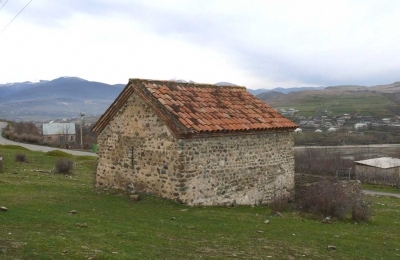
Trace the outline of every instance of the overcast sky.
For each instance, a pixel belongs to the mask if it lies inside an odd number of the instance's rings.
[[[5,29],[7,25],[30,0],[0,0],[0,83],[31,81],[41,79],[49,80],[62,76],[75,76],[90,80],[108,83],[127,83],[129,78],[143,78],[169,80],[174,78],[206,83],[226,81],[254,89],[258,88],[326,86],[349,84],[370,86],[400,81],[400,1],[369,0],[351,1],[329,0],[303,1],[267,0],[187,0],[70,0],[66,1],[44,0],[33,0],[19,16]]]

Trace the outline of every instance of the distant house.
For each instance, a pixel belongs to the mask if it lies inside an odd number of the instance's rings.
[[[337,117],[337,121],[336,119],[338,125],[343,125],[345,123],[345,119],[342,117],[338,118]]]
[[[389,118],[384,118],[380,121],[382,121],[382,123],[386,124],[390,124],[392,120]]]
[[[42,134],[44,138],[45,141],[49,143],[70,143],[75,142],[76,138],[76,134],[75,123],[44,123],[42,127]]]
[[[400,181],[400,159],[396,158],[386,157],[380,157],[382,158],[369,159],[367,160],[355,161],[356,165],[355,168],[356,174],[356,178],[362,182],[374,184],[395,185]]]
[[[364,123],[356,123],[354,126],[355,129],[357,130],[362,129],[366,129],[368,125]]]
[[[346,121],[347,120],[351,119],[351,115],[346,113],[344,115],[343,113],[343,117]]]
[[[301,128],[297,128],[293,131],[296,133],[301,133],[302,131],[302,129]]]
[[[287,114],[292,115],[293,115],[298,112],[298,110],[291,108],[287,110]]]
[[[239,86],[219,86],[207,84],[183,83],[168,81],[137,79],[131,79],[122,92],[91,129],[98,134],[99,156],[95,183],[96,187],[109,187],[136,192],[146,192],[192,205],[268,204],[276,197],[294,195],[294,175],[293,130],[298,126],[286,118]]]
[[[333,127],[331,127],[327,129],[327,132],[336,132],[337,130],[337,128]]]

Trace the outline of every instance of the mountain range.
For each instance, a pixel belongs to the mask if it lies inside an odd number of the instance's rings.
[[[119,84],[111,85],[99,82],[90,81],[76,77],[61,77],[53,80],[41,80],[37,82],[20,82],[16,83],[0,84],[0,118],[4,119],[15,120],[29,121],[33,120],[37,121],[48,120],[59,118],[77,117],[80,112],[84,112],[87,116],[99,116],[105,111],[123,89],[126,84]],[[233,86],[236,85],[228,82],[219,82],[215,85],[224,86]],[[248,90],[255,95],[267,90]],[[183,80],[173,79],[180,82],[187,82]]]
[[[324,114],[333,115],[356,114],[380,118],[398,116],[400,115],[400,82],[395,82],[391,84],[374,86],[369,87],[349,85],[327,87],[323,89],[311,89],[294,92],[290,92],[286,94],[275,91],[266,92],[256,95],[261,99],[276,109],[282,109],[295,108],[302,116],[315,116]]]
[[[0,85],[0,118],[12,120],[35,121],[42,121],[60,118],[76,117],[82,112],[89,116],[100,116],[109,106],[124,88],[125,84],[118,84],[112,85],[99,82],[90,81],[76,77],[61,77],[56,79],[47,81],[11,83]],[[372,114],[377,113],[387,115],[400,114],[400,81],[392,84],[371,87],[359,86],[311,87],[303,87],[248,90],[252,94],[263,100],[276,109],[294,107],[305,115],[327,110],[337,113],[367,113]],[[219,82],[215,85],[224,86],[233,86],[236,85],[228,82]]]
[[[103,113],[118,95],[126,84],[121,84],[111,85],[99,82],[88,81],[77,77],[61,77],[50,81],[28,82],[6,84],[0,85],[0,118],[16,120],[46,120],[67,117],[77,117],[81,111],[89,115],[99,115]]]

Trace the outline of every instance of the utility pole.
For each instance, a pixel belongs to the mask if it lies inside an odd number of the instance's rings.
[[[80,113],[80,137],[81,149],[83,149],[83,139],[82,132],[83,118],[85,115],[84,113]]]

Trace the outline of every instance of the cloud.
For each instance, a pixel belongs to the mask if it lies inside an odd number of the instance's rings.
[[[194,1],[172,0],[168,1],[88,0],[51,1],[35,0],[18,20],[41,27],[55,45],[64,46],[61,42],[52,37],[59,37],[72,42],[76,52],[81,47],[88,63],[96,62],[93,57],[98,57],[97,63],[110,61],[117,62],[112,56],[100,51],[105,48],[110,50],[123,61],[122,51],[129,52],[129,46],[136,49],[124,55],[133,59],[139,57],[144,60],[159,61],[152,71],[150,65],[145,67],[152,72],[141,70],[143,74],[151,76],[166,75],[162,70],[172,73],[173,69],[180,70],[190,77],[199,77],[201,81],[214,78],[217,73],[221,74],[221,79],[237,83],[261,87],[356,84],[363,85],[383,84],[398,80],[397,72],[400,68],[400,61],[394,58],[400,56],[400,36],[397,32],[397,26],[400,22],[400,2],[390,1],[295,1],[266,1],[212,0]],[[9,15],[17,13],[26,1],[12,1],[3,11]],[[189,63],[198,70],[191,72],[185,67],[179,67],[179,61]],[[97,43],[101,48],[89,48]],[[165,70],[160,64],[170,64]],[[197,59],[202,66],[194,66]],[[138,49],[147,54],[142,56]],[[158,57],[153,57],[152,53],[157,53]],[[206,77],[207,72],[214,77]],[[175,60],[173,65],[168,59]],[[86,70],[82,66],[82,73]],[[119,50],[113,50],[116,46]]]

